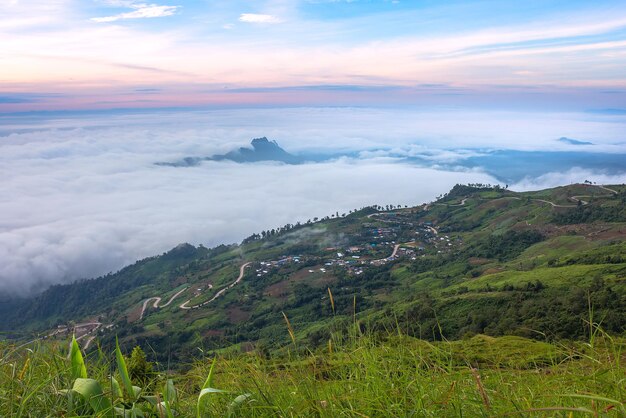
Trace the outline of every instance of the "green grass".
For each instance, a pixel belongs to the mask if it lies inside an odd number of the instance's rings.
[[[596,326],[587,343],[567,343],[553,344],[516,337],[496,338],[478,335],[466,340],[429,343],[394,332],[389,334],[361,335],[355,326],[345,335],[334,335],[326,347],[311,352],[297,340],[268,356],[260,352],[238,353],[231,350],[222,350],[192,364],[188,373],[173,373],[163,370],[156,372],[142,394],[147,399],[162,396],[172,384],[164,382],[171,377],[176,388],[177,400],[174,411],[179,416],[195,416],[198,409],[198,396],[203,387],[216,387],[223,391],[203,391],[200,416],[345,416],[469,416],[625,416],[624,357],[625,340],[611,338]],[[50,344],[40,344],[19,348],[4,343],[0,347],[0,417],[72,416],[75,411],[62,391],[72,386],[72,368],[66,356],[67,347]],[[106,382],[110,373],[128,387],[127,373],[116,372],[123,360],[114,353],[97,352],[86,358],[88,376],[101,383],[105,396],[115,398]]]
[[[565,338],[584,339],[591,320],[585,323],[587,304],[595,304],[599,323],[616,335],[623,336],[626,265],[620,255],[626,253],[622,230],[625,224],[616,222],[560,226],[551,224],[555,210],[547,205],[518,199],[496,199],[499,193],[485,191],[481,199],[472,196],[462,208],[434,205],[429,212],[415,215],[416,222],[434,221],[441,234],[464,242],[441,256],[444,262],[423,268],[437,258],[436,248],[428,243],[424,260],[401,259],[360,278],[332,270],[336,279],[323,283],[319,272],[308,274],[309,266],[284,266],[259,279],[251,268],[243,281],[211,304],[186,312],[177,307],[191,296],[191,290],[210,281],[215,287],[192,300],[191,305],[208,299],[236,278],[242,262],[275,259],[283,254],[309,254],[313,263],[335,255],[323,249],[343,240],[360,245],[368,241],[361,223],[390,225],[375,219],[333,219],[312,227],[324,233],[308,233],[298,242],[301,230],[206,255],[204,250],[171,254],[141,262],[108,279],[106,289],[86,283],[69,298],[65,288],[54,293],[47,306],[36,304],[38,323],[43,330],[56,327],[55,318],[77,322],[102,316],[103,325],[113,324],[93,342],[86,357],[88,377],[100,382],[107,393],[110,374],[121,382],[112,348],[117,334],[126,354],[138,343],[158,362],[148,396],[163,396],[167,378],[172,378],[178,391],[177,416],[196,416],[198,397],[213,364],[212,386],[228,392],[208,392],[202,399],[204,416],[254,416],[624,416],[623,339],[611,339],[596,327],[586,342],[561,341]],[[61,393],[74,384],[67,359],[67,340],[19,347],[0,341],[0,417],[27,416],[81,416]],[[492,235],[538,228],[546,239],[508,257],[490,258],[472,251]],[[165,309],[148,308],[143,321],[126,323],[124,315],[138,309],[147,297],[162,296],[164,303],[184,285],[191,288]],[[568,195],[586,194],[575,187],[551,190],[537,197],[565,203]],[[74,311],[68,308],[82,295],[91,297],[93,289],[105,297]],[[357,316],[368,335],[358,335],[353,324],[353,299]],[[414,238],[414,228],[406,227],[397,242]],[[245,311],[246,320],[230,320],[235,308]],[[283,284],[285,294],[269,297],[267,291]],[[330,309],[326,286],[331,288],[337,310]],[[296,341],[287,333],[283,312],[288,316]],[[384,248],[378,257],[388,256],[390,248]],[[52,309],[67,301],[68,309]],[[541,290],[526,284],[542,282]],[[460,340],[442,342],[443,336]],[[421,341],[416,336],[438,341]]]
[[[540,281],[545,285],[551,287],[567,287],[573,284],[577,286],[588,286],[596,276],[600,276],[609,282],[615,282],[621,289],[625,284],[623,280],[616,279],[616,272],[623,270],[623,265],[608,265],[601,264],[597,265],[575,265],[560,267],[546,267],[536,268],[530,271],[521,271],[509,270],[497,273],[487,275],[474,279],[469,279],[457,285],[453,285],[446,289],[448,291],[457,289],[462,286],[466,287],[470,290],[478,290],[483,288],[488,285],[496,288],[500,288],[507,284],[515,286],[522,285],[528,282]]]

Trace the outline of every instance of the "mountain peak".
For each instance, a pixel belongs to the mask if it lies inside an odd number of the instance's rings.
[[[578,140],[566,137],[562,137],[557,140],[560,142],[565,143],[571,145],[593,145],[593,143],[591,142]]]
[[[279,146],[275,140],[270,140],[266,137],[253,138],[251,144],[252,148],[246,147],[242,147],[224,154],[217,154],[210,157],[187,157],[177,162],[160,162],[155,164],[164,166],[185,167],[195,166],[204,161],[219,161],[228,160],[240,163],[245,163],[265,161],[273,161],[282,162],[288,164],[299,164],[304,162],[303,158],[289,153]]]
[[[277,142],[264,137],[252,139],[251,144],[252,148],[242,147],[235,151],[231,151],[224,155],[216,155],[211,158],[215,160],[229,160],[241,163],[249,162],[268,161],[277,161],[292,164],[297,164],[302,162],[302,158],[289,153],[279,146]]]
[[[259,137],[261,138],[256,138],[252,139],[251,144],[253,147],[269,145],[270,146],[275,145],[273,146],[278,146],[277,142],[274,140],[270,141],[267,137]]]

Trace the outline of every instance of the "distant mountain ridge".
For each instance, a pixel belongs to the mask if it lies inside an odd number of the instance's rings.
[[[385,155],[393,156],[400,163],[406,162],[417,166],[444,170],[457,171],[461,167],[475,170],[481,169],[503,183],[515,183],[528,178],[535,178],[543,175],[550,171],[561,172],[569,170],[573,167],[591,170],[600,170],[609,174],[623,173],[626,166],[626,153],[612,153],[597,151],[578,151],[595,143],[562,137],[554,141],[574,146],[570,149],[559,151],[530,151],[510,149],[474,149],[474,154],[452,161],[433,159],[433,155],[426,152],[422,154],[405,153],[385,148],[369,148],[358,151],[318,152],[304,151],[297,154],[293,154],[280,147],[278,143],[265,137],[260,137],[251,140],[251,147],[241,147],[223,154],[215,154],[209,157],[187,157],[177,161],[154,163],[159,166],[178,167],[195,167],[206,161],[230,161],[242,164],[270,161],[293,165],[333,161],[342,158],[365,159],[369,157],[361,155],[363,151],[374,153],[379,151]],[[452,148],[443,151],[456,151]],[[524,160],[524,164],[517,163]]]
[[[295,164],[302,163],[304,159],[289,153],[279,146],[275,140],[270,141],[265,137],[256,138],[251,141],[252,149],[241,146],[238,150],[229,152],[223,155],[214,155],[211,159],[218,161],[225,160],[229,160],[241,163],[249,162],[268,161],[277,161],[289,164]]]
[[[571,145],[594,145],[592,142],[573,139],[565,137],[562,137],[557,140],[560,142],[565,143]]]
[[[301,157],[297,156],[290,153],[281,148],[275,140],[270,141],[265,137],[252,139],[251,144],[252,148],[243,147],[225,154],[216,154],[210,157],[187,157],[179,161],[173,162],[158,162],[156,165],[164,166],[185,167],[197,166],[204,161],[222,161],[227,160],[239,163],[251,163],[265,161],[274,161],[289,164],[302,164],[305,160]]]

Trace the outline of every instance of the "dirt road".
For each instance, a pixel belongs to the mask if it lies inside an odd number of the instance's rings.
[[[187,300],[182,304],[179,307],[186,310],[198,308],[208,304],[212,302],[237,284],[243,279],[244,273],[245,268],[249,266],[252,262],[247,262],[240,267],[239,275],[235,281],[226,287],[219,291],[210,299],[200,304],[195,305],[191,306],[187,306],[191,300]]]
[[[171,304],[174,299],[186,290],[187,290],[187,286],[172,296],[167,303],[163,305],[158,306],[162,299],[161,297],[152,297],[145,300],[144,300],[141,312],[139,319],[140,320],[143,318],[144,314],[149,302],[153,300],[154,300],[154,302],[152,306],[156,309],[165,307]]]

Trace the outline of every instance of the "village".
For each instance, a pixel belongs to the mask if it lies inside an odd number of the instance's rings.
[[[280,271],[284,267],[304,269],[310,274],[317,273],[325,274],[337,268],[345,269],[348,274],[357,276],[363,274],[365,269],[384,265],[402,259],[416,261],[418,257],[423,257],[427,254],[437,254],[448,253],[462,245],[462,239],[440,234],[430,222],[416,222],[401,213],[388,213],[376,213],[368,217],[370,221],[362,224],[362,232],[350,237],[349,245],[327,247],[323,248],[318,256],[284,255],[275,260],[265,260],[258,263],[255,268],[255,273],[258,278]]]

